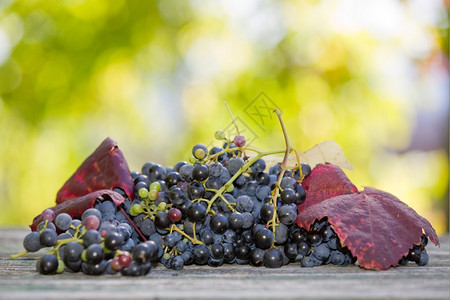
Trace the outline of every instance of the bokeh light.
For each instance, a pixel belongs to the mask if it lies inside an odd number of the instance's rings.
[[[282,149],[285,143],[277,120],[267,108],[277,107],[281,110],[293,145],[302,152],[324,140],[335,140],[355,169],[346,173],[358,187],[373,186],[394,194],[428,219],[439,233],[448,232],[448,145],[449,77],[448,0],[359,0],[332,1],[316,0],[182,1],[97,1],[77,0],[55,1],[2,0],[0,4],[0,205],[0,226],[26,226],[41,210],[54,205],[56,192],[90,153],[108,136],[117,141],[133,170],[138,170],[147,160],[169,165],[188,159],[190,148],[197,143],[212,144],[215,130],[229,128],[231,120],[223,101],[227,102],[245,133],[255,147],[266,149]]]

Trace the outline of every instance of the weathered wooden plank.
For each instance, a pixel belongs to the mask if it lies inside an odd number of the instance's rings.
[[[227,265],[217,268],[205,266],[188,266],[179,271],[169,270],[159,264],[147,277],[131,278],[119,276],[87,276],[79,273],[75,274],[67,272],[53,276],[46,276],[35,273],[35,259],[41,256],[45,251],[27,255],[17,260],[11,260],[8,256],[22,250],[22,240],[27,230],[2,229],[0,233],[0,299],[127,299],[188,298],[314,298],[450,298],[450,283],[449,234],[441,237],[442,246],[438,248],[431,245],[427,247],[430,257],[430,264],[424,267],[419,267],[412,263],[405,266],[379,272],[363,270],[355,266],[347,267],[325,266],[308,269],[292,263],[279,269],[256,268],[248,266]]]

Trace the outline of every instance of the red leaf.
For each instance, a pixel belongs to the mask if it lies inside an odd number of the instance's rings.
[[[401,257],[407,254],[412,245],[419,243],[423,232],[427,235],[434,244],[439,245],[439,240],[434,230],[428,221],[419,215],[410,207],[391,194],[367,186],[361,193],[350,193],[350,190],[341,188],[350,182],[343,172],[338,176],[341,180],[332,181],[338,185],[337,189],[330,184],[328,191],[323,181],[336,179],[336,167],[330,167],[326,168],[322,165],[319,170],[310,174],[325,177],[321,180],[313,177],[307,185],[307,198],[303,204],[299,205],[299,213],[296,223],[308,230],[315,220],[327,217],[329,222],[339,237],[342,245],[348,247],[353,255],[357,257],[360,266],[367,269],[384,270],[397,265]],[[328,194],[333,195],[340,192],[346,192],[341,195],[325,198]],[[308,195],[309,190],[313,192]]]
[[[117,207],[125,201],[124,197],[118,193],[111,190],[104,189],[93,192],[83,196],[71,199],[50,208],[52,210],[55,212],[55,216],[61,213],[67,213],[74,218],[80,219],[84,211],[90,208],[94,207],[95,201],[98,197],[103,196],[108,196],[106,198],[112,200]],[[31,230],[35,231],[38,225],[43,219],[41,215],[37,215],[33,220],[33,222],[30,226]]]
[[[133,182],[128,165],[121,151],[118,147],[116,142],[109,138],[106,138],[92,154],[85,160],[57,193],[56,203],[61,203],[74,198],[82,196],[101,189],[112,189],[116,187],[123,189],[131,200],[133,197]]]
[[[326,163],[328,164],[319,164],[312,170],[310,174],[302,183],[302,185],[307,193],[306,194],[306,198],[303,204],[298,208],[304,209],[309,206],[324,200],[339,195],[358,193],[358,190],[339,167],[335,165]]]

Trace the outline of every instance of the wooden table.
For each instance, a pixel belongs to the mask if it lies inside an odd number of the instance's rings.
[[[426,248],[430,255],[430,263],[426,266],[420,267],[413,263],[385,271],[367,271],[354,266],[345,267],[325,266],[310,268],[302,268],[297,264],[291,264],[278,269],[259,268],[237,265],[227,265],[217,268],[205,266],[188,266],[180,271],[169,270],[160,264],[145,277],[129,278],[118,275],[112,276],[90,276],[66,272],[60,275],[46,276],[35,273],[35,262],[46,250],[27,255],[15,260],[10,259],[9,255],[22,251],[22,239],[28,231],[23,229],[0,229],[0,299],[106,299],[207,298],[252,298],[256,299],[269,298],[361,298],[450,298],[450,282],[449,235],[441,236],[441,248],[430,245]]]

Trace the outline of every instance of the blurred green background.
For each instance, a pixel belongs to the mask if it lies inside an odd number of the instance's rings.
[[[212,144],[215,129],[228,129],[231,121],[223,102],[228,103],[249,141],[256,147],[267,149],[283,149],[284,143],[279,124],[269,109],[276,107],[281,109],[293,146],[303,151],[324,140],[334,140],[340,145],[354,168],[348,175],[358,187],[373,186],[394,194],[428,219],[439,233],[448,232],[448,95],[449,83],[448,60],[448,0],[413,0],[277,1],[273,0],[225,1],[193,1],[19,0],[0,0],[0,226],[24,226],[45,208],[54,205],[56,192],[90,153],[108,136],[117,141],[132,170],[139,170],[147,160],[169,165],[188,159],[190,148],[196,143]]]

